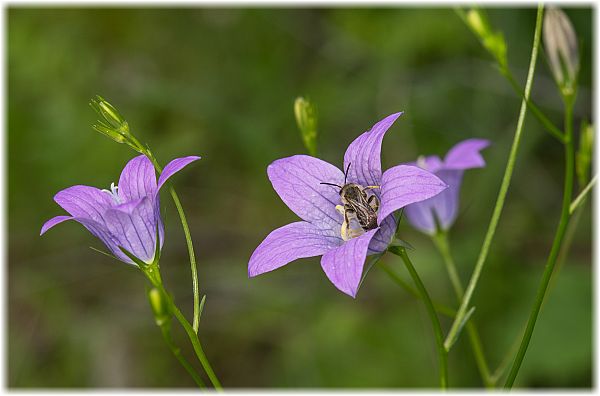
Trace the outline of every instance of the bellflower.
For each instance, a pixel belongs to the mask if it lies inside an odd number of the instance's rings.
[[[416,162],[410,163],[435,174],[450,187],[436,196],[420,202],[411,204],[405,208],[404,214],[411,225],[422,232],[431,235],[436,233],[436,217],[442,230],[448,230],[455,220],[458,212],[460,187],[464,170],[474,168],[480,168],[485,166],[485,161],[479,153],[491,143],[487,140],[481,139],[467,139],[455,145],[446,155],[443,161],[437,156],[420,157]]]
[[[382,141],[387,130],[402,113],[396,113],[385,118],[354,140],[347,149],[344,158],[344,168],[346,174],[336,167],[320,159],[305,155],[297,155],[277,160],[268,166],[267,173],[274,189],[286,205],[303,220],[273,230],[256,249],[249,260],[248,272],[251,277],[274,270],[296,259],[322,255],[321,266],[329,280],[343,292],[355,298],[360,282],[366,255],[384,252],[393,239],[396,228],[396,222],[393,212],[407,205],[433,197],[448,186],[431,173],[414,166],[401,165],[390,168],[382,174],[380,156]],[[355,215],[349,216],[342,204],[341,188],[348,183],[354,183],[368,195],[369,206],[377,217],[366,227],[361,227]]]
[[[54,198],[55,202],[71,215],[61,215],[48,220],[42,227],[40,235],[56,225],[68,220],[75,220],[81,224],[96,237],[101,240],[117,259],[135,265],[133,261],[122,252],[120,247],[125,249],[140,260],[149,264],[153,262],[156,250],[157,233],[161,249],[164,241],[164,227],[160,214],[159,191],[167,180],[190,163],[201,157],[191,156],[175,159],[165,166],[157,182],[155,171],[151,162],[144,154],[129,160],[122,172],[117,186],[111,185],[111,190],[102,190],[91,186],[79,185],[72,186],[57,193]]]

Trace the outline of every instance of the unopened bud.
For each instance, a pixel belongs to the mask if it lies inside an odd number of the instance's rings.
[[[554,7],[549,7],[544,16],[543,35],[545,48],[549,61],[551,70],[559,87],[564,95],[571,95],[574,91],[579,69],[579,57],[577,39],[574,28],[566,14],[558,8]]]
[[[100,118],[98,124],[105,130],[109,129],[114,132],[112,135],[121,135],[125,137],[129,135],[129,127],[127,122],[121,114],[116,109],[116,108],[103,98],[98,95],[90,101],[90,105]],[[99,130],[94,126],[95,129],[104,134],[107,132]],[[111,135],[108,135],[108,136],[114,139]],[[125,140],[121,141],[121,143]]]
[[[302,137],[305,146],[310,155],[316,156],[317,148],[317,117],[316,110],[313,104],[307,100],[299,96],[295,101],[294,106],[294,110],[296,121]]]
[[[117,142],[118,143],[125,143],[126,139],[123,135],[112,129],[103,124],[94,124],[92,127],[94,130],[104,135]]]
[[[502,33],[493,31],[489,22],[483,12],[477,9],[470,9],[464,16],[464,20],[471,29],[478,37],[481,42],[486,49],[497,61],[501,69],[505,69],[507,67],[506,44]]]

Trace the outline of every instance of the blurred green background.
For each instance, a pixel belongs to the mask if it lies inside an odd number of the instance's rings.
[[[272,229],[298,219],[277,197],[266,176],[266,165],[278,158],[305,152],[293,117],[293,100],[304,94],[319,106],[320,157],[340,166],[346,145],[381,118],[400,109],[406,112],[386,136],[383,149],[384,169],[422,154],[443,154],[455,143],[470,136],[488,138],[494,143],[485,153],[487,168],[466,172],[460,214],[450,236],[462,279],[467,283],[488,223],[515,128],[520,102],[476,39],[451,9],[424,8],[334,9],[101,8],[96,9],[8,7],[8,83],[8,386],[13,387],[190,387],[194,384],[164,346],[145,297],[145,278],[135,269],[88,249],[103,246],[76,223],[63,224],[40,238],[39,229],[46,219],[64,212],[51,200],[56,191],[78,183],[107,188],[134,153],[90,130],[96,116],[87,105],[93,95],[102,94],[126,116],[135,134],[150,145],[162,164],[175,157],[199,153],[203,159],[172,179],[187,212],[199,260],[200,287],[208,298],[199,330],[207,354],[225,387],[436,387],[437,366],[431,327],[423,306],[376,268],[369,273],[355,301],[337,291],[326,279],[316,258],[297,261],[279,270],[248,280],[247,262],[253,250]],[[490,255],[474,299],[476,318],[491,366],[496,368],[526,321],[551,243],[560,210],[563,172],[563,147],[528,116],[513,181]],[[517,382],[521,387],[592,387],[592,346],[591,215],[588,201],[565,264],[549,294]],[[167,234],[162,263],[163,278],[186,314],[191,314],[191,285],[185,243],[174,206],[166,194],[163,198]],[[505,33],[511,67],[520,82],[525,83],[536,10],[499,8],[487,11],[493,25]],[[429,239],[402,223],[402,236],[414,246],[412,257],[433,298],[456,305],[442,262]],[[576,131],[582,120],[591,118],[592,9],[567,9],[581,42],[581,88],[576,107]],[[451,386],[481,387],[466,336],[461,338],[449,357]],[[542,53],[533,90],[534,99],[557,125],[562,123],[561,103]],[[409,280],[398,258],[387,256],[383,259]],[[191,348],[179,330],[175,335],[189,357]]]

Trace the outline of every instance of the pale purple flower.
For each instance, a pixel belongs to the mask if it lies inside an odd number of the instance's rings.
[[[57,193],[54,198],[55,202],[71,215],[69,216],[57,216],[49,220],[43,225],[40,235],[56,225],[67,220],[75,220],[84,226],[96,237],[101,240],[115,257],[124,262],[134,265],[134,262],[121,251],[120,246],[145,263],[152,263],[156,251],[157,231],[161,249],[164,241],[164,228],[160,213],[159,190],[170,177],[200,157],[192,156],[175,159],[165,166],[157,182],[155,171],[151,162],[144,154],[129,160],[122,172],[117,186],[111,185],[111,190],[102,190],[91,186],[79,185],[72,186]]]
[[[362,187],[375,186],[380,188],[367,190],[369,195],[373,194],[381,201],[377,213],[377,223],[373,229],[364,230],[359,226],[359,234],[345,241],[342,237],[342,225],[345,217],[335,208],[342,203],[338,187],[320,184],[324,182],[344,186],[345,173],[329,163],[307,155],[297,155],[277,160],[268,166],[267,174],[275,190],[286,205],[303,220],[286,225],[271,232],[256,249],[249,260],[248,271],[250,277],[274,270],[296,259],[322,255],[321,266],[330,281],[343,292],[355,298],[360,282],[366,255],[384,252],[393,239],[396,228],[396,222],[393,212],[411,203],[418,202],[436,195],[447,187],[442,181],[432,174],[414,166],[401,165],[390,168],[382,174],[380,158],[381,144],[387,130],[402,113],[396,113],[385,118],[354,140],[347,149],[344,158],[344,170],[348,169],[347,182],[357,184]]]
[[[416,162],[410,163],[410,165],[416,165],[435,174],[449,186],[446,190],[432,198],[407,206],[404,211],[405,216],[413,227],[427,234],[433,235],[436,231],[435,213],[442,231],[449,229],[455,220],[458,212],[460,187],[464,170],[474,168],[480,168],[485,166],[485,162],[481,155],[480,151],[489,146],[490,142],[484,139],[467,139],[457,144],[449,150],[443,161],[437,156],[422,157]]]

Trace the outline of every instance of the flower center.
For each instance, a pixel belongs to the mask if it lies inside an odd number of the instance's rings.
[[[110,187],[110,191],[106,189],[103,189],[102,191],[107,193],[112,197],[115,202],[115,203],[120,204],[121,202],[118,193],[118,186],[115,186],[114,182],[112,182]]]
[[[374,194],[370,195],[366,193],[367,189],[379,188],[379,186],[371,186],[363,187],[357,184],[352,183],[348,183],[341,189],[340,193],[342,205],[337,205],[336,209],[343,217],[343,222],[341,228],[341,236],[345,241],[363,234],[367,231],[377,227],[377,217],[380,204],[378,197]]]

